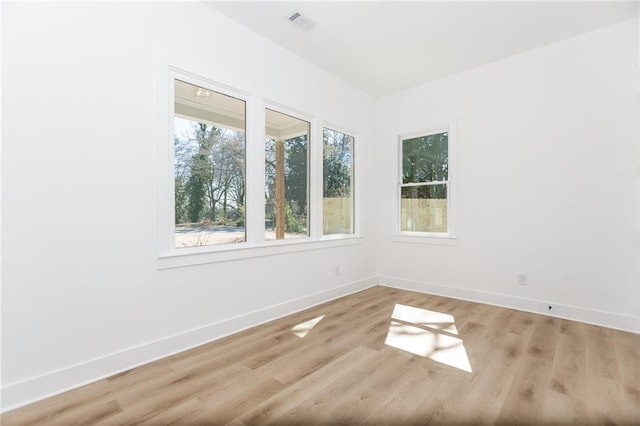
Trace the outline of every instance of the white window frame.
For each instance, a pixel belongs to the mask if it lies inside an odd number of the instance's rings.
[[[174,65],[177,61],[171,61],[158,54],[156,79],[157,95],[156,124],[156,199],[157,269],[165,269],[257,257],[362,244],[363,237],[358,233],[335,236],[322,237],[322,142],[322,130],[325,124],[321,119],[275,102],[204,77],[205,71],[197,74],[184,69],[200,70],[194,62],[187,67]],[[179,248],[175,248],[174,191],[174,79],[206,88],[244,101],[246,106],[245,160],[246,174],[245,203],[245,222],[246,242]],[[265,242],[264,233],[264,169],[265,107],[310,122],[308,189],[309,193],[308,224],[310,233],[308,237]],[[359,189],[354,187],[355,196],[359,198]],[[340,126],[325,125],[340,130]],[[354,226],[359,222],[354,216]],[[349,134],[357,137],[356,131]],[[354,156],[354,171],[356,166]]]
[[[352,148],[351,192],[353,196],[352,215],[353,233],[349,234],[333,234],[323,235],[323,205],[320,206],[321,217],[320,226],[320,234],[324,240],[327,240],[353,237],[360,234],[360,224],[358,218],[360,198],[360,191],[356,191],[356,186],[359,181],[357,174],[359,168],[357,166],[357,143],[359,136],[354,132],[340,126],[330,123],[324,122],[320,129],[320,152],[319,156],[320,162],[320,200],[324,198],[323,188],[324,176],[323,157],[324,137],[323,133],[325,128],[334,131],[353,137]]]
[[[311,116],[271,101],[264,101],[263,114],[266,114],[266,109],[292,117],[309,123],[309,127],[307,153],[307,221],[308,235],[304,237],[276,240],[264,240],[265,211],[264,204],[265,206],[264,192],[262,192],[262,230],[263,240],[269,245],[278,245],[287,244],[293,242],[309,242],[318,236],[314,234],[314,228],[312,225],[312,219],[313,205],[311,181],[312,171],[312,154],[314,151],[314,147],[317,143],[315,139],[317,132],[316,128],[318,121]],[[262,166],[263,174],[262,189],[265,185],[264,182],[265,174],[264,170],[265,164],[264,156],[265,147],[264,145],[266,136],[265,132],[266,120],[264,120],[264,124],[262,131],[262,155],[263,153]]]
[[[248,142],[251,130],[249,126],[250,106],[252,100],[250,95],[197,76],[172,68],[169,72],[169,83],[168,92],[170,101],[168,107],[168,137],[172,142],[175,134],[174,125],[174,118],[175,114],[174,105],[174,81],[178,80],[244,101],[245,105],[245,173],[249,174],[249,146]],[[170,248],[167,255],[180,255],[197,254],[209,251],[217,251],[229,246],[236,248],[242,248],[248,245],[248,231],[250,219],[246,213],[249,208],[247,202],[249,198],[245,187],[245,241],[238,243],[175,248],[175,221],[174,194],[175,190],[174,169],[175,152],[173,146],[168,151],[168,159],[166,171],[169,175],[168,184],[168,193],[170,208],[168,212],[168,235],[163,235],[168,241]]]
[[[392,240],[398,242],[409,242],[446,245],[456,245],[458,236],[457,231],[457,161],[456,124],[454,120],[449,120],[426,127],[424,130],[411,132],[397,132],[396,151],[396,167],[395,171],[396,181],[395,189],[394,228]],[[447,232],[427,232],[405,231],[401,230],[401,190],[404,185],[402,181],[402,144],[404,140],[436,134],[448,132],[448,180],[444,181],[447,186]]]

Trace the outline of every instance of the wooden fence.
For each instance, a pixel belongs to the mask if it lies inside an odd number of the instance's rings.
[[[403,198],[401,201],[401,231],[428,232],[447,232],[447,199],[419,199]]]
[[[323,234],[344,234],[353,233],[353,216],[352,212],[353,204],[352,198],[323,198]]]
[[[412,199],[406,198],[401,200],[401,230],[405,231],[426,232],[447,232],[447,199]],[[353,233],[352,213],[353,203],[351,198],[323,198],[323,234]]]

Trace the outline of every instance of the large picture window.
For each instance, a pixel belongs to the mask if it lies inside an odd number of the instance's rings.
[[[443,234],[450,233],[449,214],[450,203],[449,154],[449,130],[444,130],[400,139],[400,174],[399,194],[400,202],[400,232]]]
[[[353,136],[326,128],[321,119],[278,103],[200,76],[169,64],[163,64],[159,69],[158,79],[167,83],[158,85],[157,127],[161,149],[157,150],[158,190],[157,195],[158,265],[161,269],[355,244],[354,221]],[[323,212],[327,223],[322,223]]]
[[[180,248],[242,242],[246,240],[244,203],[245,191],[245,101],[176,79],[174,85],[174,197],[175,247]]]

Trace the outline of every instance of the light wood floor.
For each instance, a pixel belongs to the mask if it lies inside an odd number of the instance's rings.
[[[2,415],[2,425],[32,424],[234,424],[452,424],[640,424],[640,336],[591,325],[458,300],[381,287],[375,287],[117,375]],[[302,337],[306,327],[291,328],[320,316],[325,316]]]

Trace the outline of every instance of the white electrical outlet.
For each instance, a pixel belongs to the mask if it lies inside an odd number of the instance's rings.
[[[336,266],[335,270],[335,274],[336,276],[340,276],[341,274],[341,268],[340,266]]]
[[[518,285],[526,286],[528,283],[528,278],[527,274],[518,274]]]

